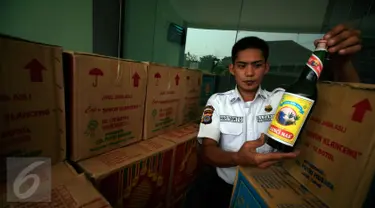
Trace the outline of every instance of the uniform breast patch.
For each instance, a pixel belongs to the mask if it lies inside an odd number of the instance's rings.
[[[212,123],[212,117],[213,113],[215,110],[213,106],[209,105],[207,106],[206,106],[203,112],[202,118],[201,119],[201,123],[204,124],[208,124]]]
[[[272,107],[271,105],[266,105],[265,108],[266,113],[267,112],[271,112],[273,108]]]
[[[267,114],[265,115],[260,115],[256,116],[257,122],[260,123],[267,122],[271,122],[274,115],[275,114]]]
[[[221,115],[220,118],[220,122],[224,122],[237,123],[243,123],[243,117],[237,116]]]

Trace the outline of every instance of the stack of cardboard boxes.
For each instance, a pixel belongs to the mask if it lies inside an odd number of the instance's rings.
[[[209,75],[204,76],[198,71],[75,52],[63,52],[61,47],[35,43],[9,37],[0,36],[0,207],[88,207],[93,208],[112,207],[177,207],[181,202],[188,186],[195,178],[198,164],[196,142],[198,126],[191,122],[199,118],[201,101],[212,92],[213,78]],[[319,88],[319,99],[300,141],[301,154],[296,160],[264,170],[240,167],[231,203],[231,207],[308,207],[355,208],[363,205],[375,172],[375,137],[374,124],[375,86],[362,84],[320,83]],[[13,173],[9,168],[18,165],[6,163],[6,159],[12,157],[46,157],[53,167],[44,166],[30,171],[28,176],[40,176],[40,186],[50,186],[51,200],[43,203],[9,202],[9,190],[14,191],[14,184],[9,181]],[[25,183],[23,189],[31,188],[34,183]]]
[[[88,207],[97,208],[111,206],[84,176],[77,173],[70,165],[65,162],[66,142],[65,118],[64,90],[62,60],[62,51],[60,47],[34,43],[8,37],[0,36],[0,142],[0,207],[63,207],[67,208],[78,207]],[[24,194],[31,193],[35,184],[37,184],[35,190],[40,196],[30,195],[34,201],[44,201],[43,203],[24,202],[13,193]],[[15,157],[47,157],[27,164],[22,164],[23,160]],[[48,187],[49,191],[49,196],[40,193],[38,187]],[[15,173],[13,167],[21,172]],[[49,197],[45,201],[40,197]],[[13,162],[6,161],[13,158]],[[15,180],[9,181],[13,176]]]
[[[264,170],[239,167],[236,184],[234,189],[231,203],[231,207],[240,207],[244,204],[254,207],[317,207],[346,208],[373,207],[374,200],[368,192],[375,176],[375,130],[374,126],[375,114],[373,110],[375,103],[375,85],[344,83],[318,83],[319,93],[317,103],[304,131],[299,146],[301,153],[296,160],[289,161],[283,164],[283,167],[274,167]]]
[[[125,207],[170,207],[180,203],[188,186],[195,177],[197,166],[196,138],[198,127],[193,121],[200,117],[199,108],[203,74],[199,71],[166,66],[153,63],[139,62],[91,54],[65,51],[58,47],[34,43],[8,37],[0,37],[1,51],[0,72],[1,76],[0,105],[2,119],[0,119],[0,146],[2,158],[16,156],[51,157],[52,164],[68,166],[65,158],[75,169],[75,176],[69,180],[59,180],[59,185],[67,181],[67,190],[74,194],[75,204],[69,207],[85,206],[96,207],[114,206]],[[99,193],[92,195],[94,188],[89,184],[83,185],[76,189],[73,180],[78,184],[87,182],[87,177],[106,199],[106,201]],[[1,170],[5,173],[5,161],[1,160]],[[98,206],[91,204],[86,205],[92,198]],[[64,170],[55,174],[65,174]],[[95,200],[100,196],[102,201]],[[76,173],[84,173],[84,177]]]

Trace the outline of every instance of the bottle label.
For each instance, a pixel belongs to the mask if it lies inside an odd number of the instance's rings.
[[[318,78],[319,78],[323,68],[323,62],[314,54],[312,54],[308,60],[306,64],[307,66],[313,70],[316,74]]]
[[[298,95],[290,93],[285,92],[279,104],[274,117],[266,134],[266,135],[279,142],[286,145],[293,147],[302,127],[305,122],[308,115],[313,105],[314,101],[308,98]]]

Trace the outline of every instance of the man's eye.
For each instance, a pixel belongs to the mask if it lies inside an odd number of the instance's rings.
[[[237,65],[238,68],[241,69],[245,68],[245,65]]]
[[[254,64],[255,69],[256,68],[259,68],[263,66],[263,64],[261,63],[256,63],[258,64]]]

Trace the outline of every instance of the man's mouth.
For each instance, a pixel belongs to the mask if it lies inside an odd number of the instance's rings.
[[[244,81],[245,84],[249,86],[253,85],[257,82],[256,81],[252,81],[248,80],[250,81]]]

